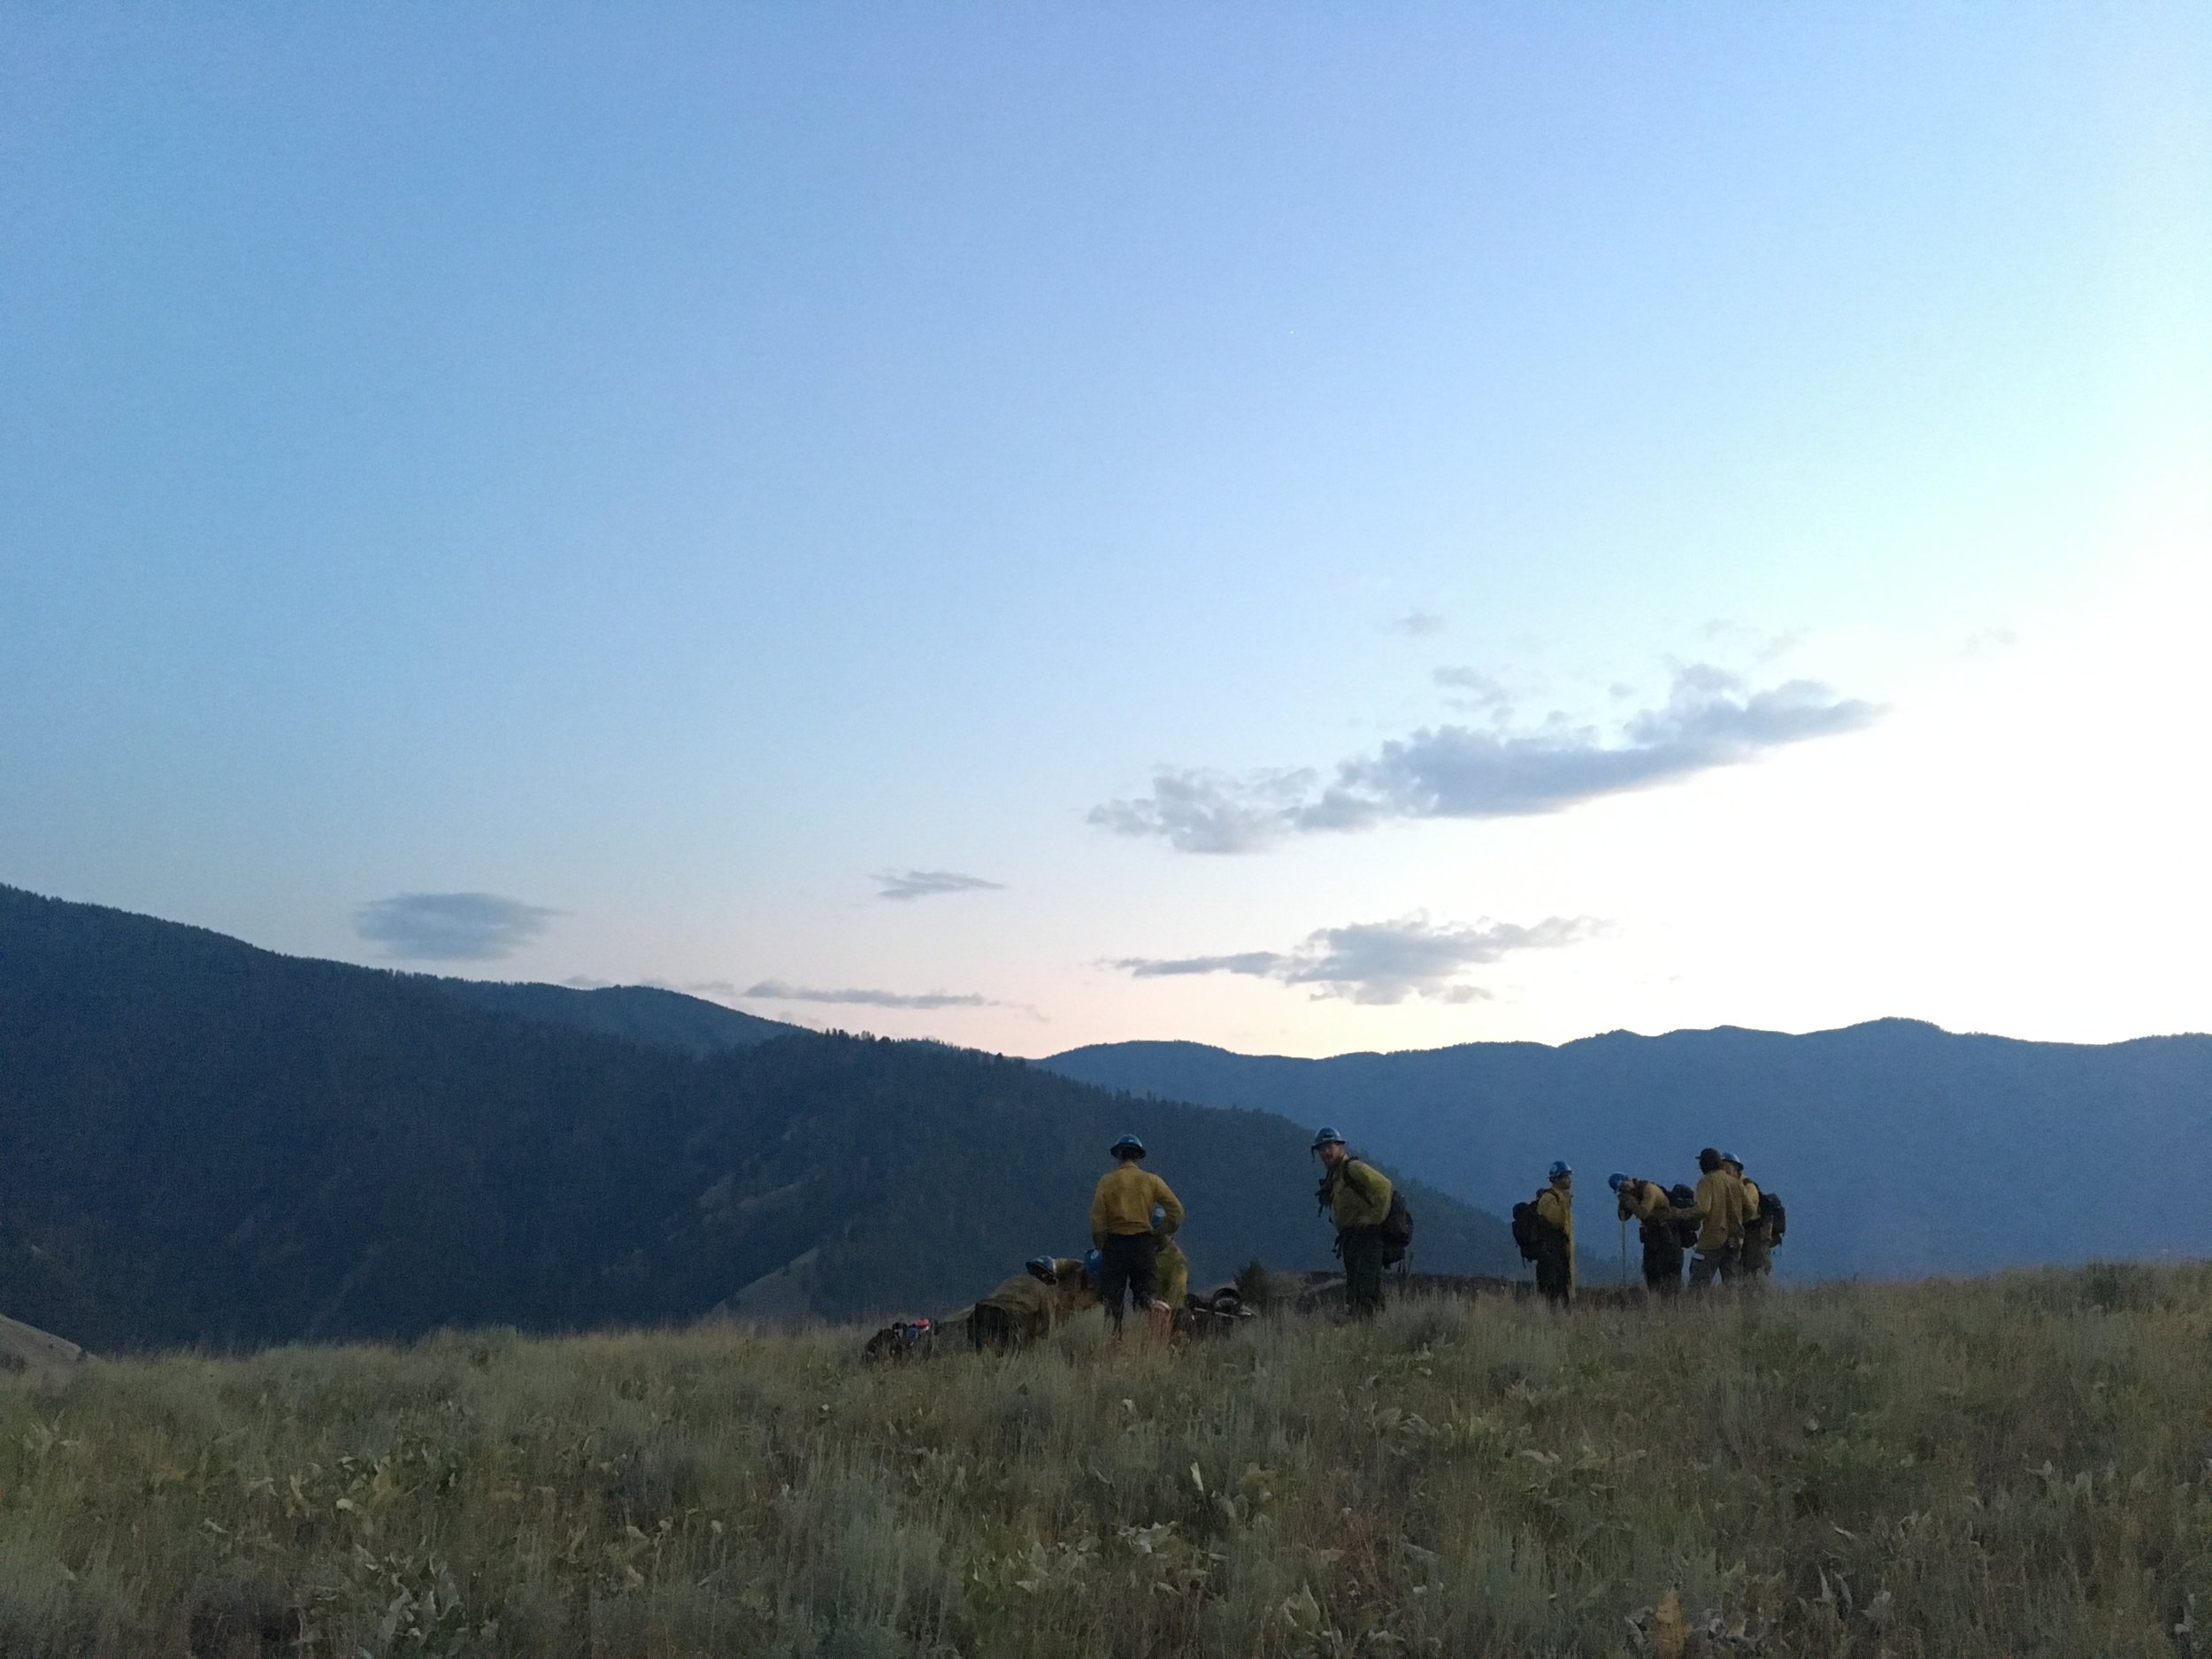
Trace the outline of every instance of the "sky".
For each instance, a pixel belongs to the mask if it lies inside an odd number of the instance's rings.
[[[775,1018],[1032,1054],[1141,1037],[1304,1055],[1728,1025],[1809,1031],[1885,1016],[2065,1041],[2212,1028],[2212,11],[2197,5],[1045,6],[18,6],[0,14],[0,882],[204,925],[280,951],[470,977],[668,985]]]

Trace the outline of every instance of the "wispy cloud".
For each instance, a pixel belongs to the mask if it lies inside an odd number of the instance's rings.
[[[482,893],[409,893],[365,903],[355,913],[356,935],[381,947],[386,956],[414,960],[483,961],[505,957],[543,933],[557,911],[503,896]]]
[[[945,871],[909,870],[902,872],[879,872],[873,879],[879,883],[879,897],[896,901],[910,901],[927,896],[978,890],[1003,890],[1004,884],[972,875]]]
[[[746,999],[849,1005],[907,1010],[934,1010],[1003,1006],[999,1002],[979,994],[937,992],[910,994],[865,988],[824,988],[798,986],[774,979],[757,982],[741,994]]]
[[[1428,637],[1441,633],[1448,626],[1446,618],[1440,615],[1417,609],[1405,615],[1393,619],[1389,626],[1394,630],[1415,637]]]
[[[1633,714],[1611,735],[1556,718],[1530,731],[1445,725],[1421,730],[1337,765],[1333,780],[1319,788],[1310,771],[1239,774],[1163,768],[1144,797],[1105,803],[1089,811],[1088,822],[1122,835],[1159,837],[1184,852],[1248,853],[1297,833],[1362,829],[1394,818],[1497,818],[1556,812],[1588,800],[1644,788],[1754,759],[1773,749],[1861,729],[1879,718],[1879,708],[1802,679],[1755,692],[1731,672],[1706,664],[1679,670],[1666,704]]]
[[[1602,924],[1591,918],[1551,918],[1530,926],[1490,921],[1471,925],[1436,924],[1418,913],[1402,918],[1317,930],[1291,952],[1257,951],[1179,958],[1122,958],[1109,964],[1141,979],[1223,973],[1274,979],[1286,985],[1312,987],[1314,995],[1370,1004],[1394,1005],[1412,995],[1458,1004],[1488,997],[1489,993],[1461,978],[1469,969],[1494,963],[1517,951],[1571,946],[1601,932]]]

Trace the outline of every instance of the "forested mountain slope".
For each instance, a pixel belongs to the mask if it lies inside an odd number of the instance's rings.
[[[733,1302],[840,1314],[949,1308],[1035,1255],[1084,1248],[1088,1194],[1113,1134],[1134,1127],[1190,1209],[1186,1239],[1202,1273],[1225,1274],[1255,1254],[1280,1267],[1325,1264],[1329,1233],[1316,1217],[1304,1128],[1267,1115],[1124,1101],[1022,1064],[931,1045],[803,1033],[700,1056],[477,1006],[424,978],[277,956],[197,928],[0,890],[0,1310],[99,1349],[185,1341],[230,1343],[406,1335],[446,1324],[508,1323],[541,1329],[689,1317]],[[1495,1269],[1510,1251],[1500,1223],[1435,1194],[1419,1194],[1422,1264],[1450,1271]]]
[[[1738,1152],[1788,1203],[1791,1230],[1777,1271],[1803,1274],[1907,1274],[2116,1256],[2212,1254],[2212,1036],[2154,1037],[2098,1048],[1954,1034],[1916,1021],[1888,1020],[1802,1036],[1730,1028],[1644,1037],[1621,1032],[1557,1046],[1503,1042],[1319,1059],[1244,1056],[1192,1043],[1131,1042],[1078,1048],[1039,1064],[1105,1087],[1330,1121],[1465,1201],[1498,1210],[1533,1192],[1551,1159],[1564,1157],[1578,1171],[1584,1249],[1611,1256],[1614,1228],[1602,1177],[1609,1171],[1694,1179],[1694,1155],[1707,1143]]]

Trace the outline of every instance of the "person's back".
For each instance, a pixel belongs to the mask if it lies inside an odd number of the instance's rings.
[[[1120,1331],[1125,1311],[1125,1294],[1143,1309],[1154,1300],[1154,1278],[1160,1240],[1180,1227],[1184,1209],[1164,1180],[1139,1166],[1147,1151],[1135,1135],[1125,1135],[1110,1149],[1117,1163],[1097,1183],[1091,1211],[1092,1236],[1102,1259],[1097,1292],[1115,1331]]]

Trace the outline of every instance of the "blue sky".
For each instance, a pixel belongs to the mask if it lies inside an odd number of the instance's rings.
[[[1893,1012],[2017,1034],[2098,1039],[2212,1025],[2212,980],[2180,943],[2206,924],[2200,617],[2212,547],[2212,15],[2197,7],[1527,7],[532,9],[20,8],[0,24],[0,880],[204,923],[280,949],[503,977],[669,982],[786,1017],[1039,1052],[1109,1037],[1176,1036],[1300,1052],[1732,1022],[1804,1028]]]

